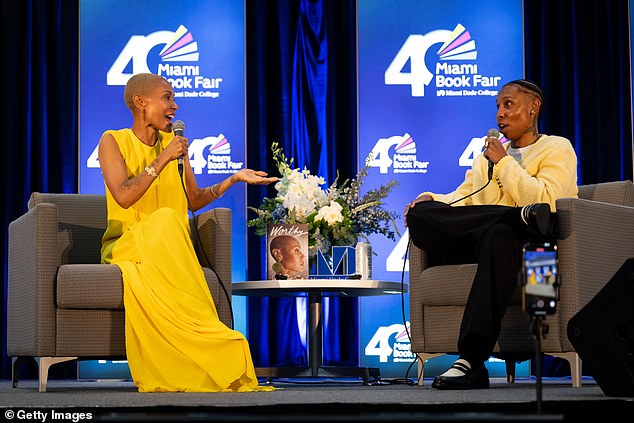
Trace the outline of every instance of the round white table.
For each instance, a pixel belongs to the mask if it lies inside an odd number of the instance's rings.
[[[307,296],[309,305],[308,322],[308,367],[282,367],[256,368],[256,374],[260,377],[272,378],[277,377],[361,377],[366,384],[372,376],[376,381],[380,378],[379,369],[375,368],[340,366],[322,366],[323,349],[322,297],[351,297],[401,294],[401,292],[408,292],[408,283],[377,280],[330,278],[327,279],[302,279],[266,280],[239,282],[232,283],[232,295],[245,296],[287,297]]]

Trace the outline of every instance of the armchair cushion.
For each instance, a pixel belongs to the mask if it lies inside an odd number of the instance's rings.
[[[477,268],[477,264],[462,264],[460,265],[448,265],[431,267],[421,274],[420,279],[421,286],[419,291],[421,296],[426,298],[425,304],[431,306],[465,306]],[[516,290],[511,300],[511,304],[521,304],[521,294],[520,290]]]
[[[466,303],[477,268],[477,264],[462,264],[460,265],[451,265],[431,267],[421,274],[420,283],[420,295],[428,300],[424,301],[426,305],[440,305],[444,306],[463,305]]]
[[[57,276],[56,302],[58,307],[62,309],[90,309],[113,310],[123,310],[123,287],[121,271],[118,266],[110,264],[72,264],[60,266]]]

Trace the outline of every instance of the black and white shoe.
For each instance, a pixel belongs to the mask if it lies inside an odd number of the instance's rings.
[[[485,389],[489,387],[489,376],[487,368],[483,364],[473,369],[469,362],[463,359],[458,359],[446,372],[441,375],[435,377],[431,387],[443,390]]]
[[[549,232],[551,213],[550,205],[547,203],[534,203],[523,207],[520,214],[522,219],[525,224],[538,232],[541,236],[547,236]]]

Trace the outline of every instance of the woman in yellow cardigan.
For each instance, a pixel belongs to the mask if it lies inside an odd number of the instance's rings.
[[[540,87],[528,80],[515,80],[502,87],[496,99],[498,129],[509,142],[502,143],[498,134],[488,132],[483,153],[475,158],[471,169],[467,170],[464,181],[451,193],[443,194],[424,192],[405,207],[405,216],[411,239],[416,246],[430,254],[436,264],[478,263],[478,267],[463,316],[457,348],[459,357],[449,370],[434,379],[432,386],[439,389],[473,389],[489,387],[488,372],[484,364],[491,354],[500,333],[502,319],[517,284],[517,277],[521,264],[521,247],[526,242],[555,242],[551,233],[556,199],[577,196],[577,158],[570,141],[562,137],[540,134],[538,130],[538,122],[544,103],[544,96]]]

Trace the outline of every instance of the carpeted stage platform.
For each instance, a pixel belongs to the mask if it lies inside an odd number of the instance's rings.
[[[9,422],[114,421],[205,421],[221,422],[240,421],[360,421],[383,422],[415,421],[436,422],[500,421],[558,421],[569,422],[592,419],[603,422],[632,422],[634,418],[634,398],[610,397],[605,395],[592,378],[585,378],[582,388],[572,388],[569,378],[542,380],[541,400],[538,405],[535,378],[526,378],[509,385],[504,379],[493,379],[491,389],[467,391],[438,391],[430,387],[431,380],[425,380],[424,386],[410,385],[401,380],[384,380],[377,384],[367,385],[356,379],[273,379],[273,385],[280,389],[273,392],[254,393],[139,393],[130,381],[96,381],[50,380],[47,393],[39,393],[35,380],[21,381],[18,389],[12,389],[9,380],[0,381],[0,402],[2,421]]]

